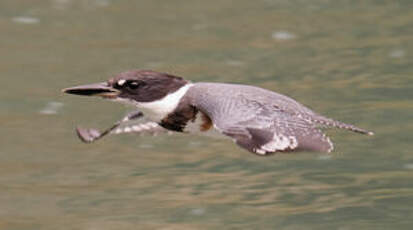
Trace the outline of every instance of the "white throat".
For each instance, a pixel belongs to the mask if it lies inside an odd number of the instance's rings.
[[[182,97],[185,95],[189,88],[194,84],[188,83],[173,93],[167,95],[163,98],[156,101],[150,102],[140,102],[132,101],[128,100],[128,103],[131,103],[137,107],[145,116],[151,120],[156,122],[160,122],[163,118],[176,109]]]

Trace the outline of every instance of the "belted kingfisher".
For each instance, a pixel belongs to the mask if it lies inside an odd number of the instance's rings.
[[[90,96],[97,96],[135,106],[138,110],[131,113],[102,133],[94,129],[77,128],[77,133],[83,142],[91,142],[100,138],[107,134],[114,134],[132,132],[143,133],[174,132],[207,134],[214,131],[222,136],[231,137],[237,145],[253,153],[263,156],[278,152],[307,151],[332,152],[333,148],[333,143],[319,128],[334,127],[348,130],[363,134],[374,135],[372,132],[322,116],[288,97],[262,88],[247,85],[203,82],[193,83],[175,75],[147,70],[132,70],[123,72],[105,82],[78,86],[64,89],[63,92],[71,94]],[[149,121],[138,124],[124,125],[133,120],[137,120],[145,116]]]

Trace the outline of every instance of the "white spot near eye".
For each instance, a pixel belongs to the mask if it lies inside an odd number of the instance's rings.
[[[126,81],[127,80],[122,79],[120,80],[116,83],[120,86],[124,85]]]

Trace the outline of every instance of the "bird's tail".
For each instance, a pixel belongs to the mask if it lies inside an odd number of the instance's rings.
[[[312,120],[318,124],[323,125],[321,126],[333,127],[347,130],[362,134],[369,135],[371,136],[374,135],[374,132],[363,129],[355,126],[351,124],[349,124],[331,119],[320,116],[315,119],[313,118]]]

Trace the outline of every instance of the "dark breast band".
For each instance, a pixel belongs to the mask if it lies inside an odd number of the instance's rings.
[[[171,113],[165,118],[160,122],[160,125],[165,128],[169,130],[180,132],[184,132],[183,131],[188,121],[195,121],[198,110],[196,107],[192,106],[187,106],[183,108],[179,105],[178,107],[175,111]]]
[[[202,123],[200,125],[199,130],[202,132],[208,131],[212,126],[212,122],[210,118],[205,114],[192,105],[188,105],[184,106],[181,103],[175,111],[171,113],[165,118],[161,121],[159,125],[166,129],[178,132],[183,132],[185,128],[189,122],[195,122],[197,115],[200,115]]]

